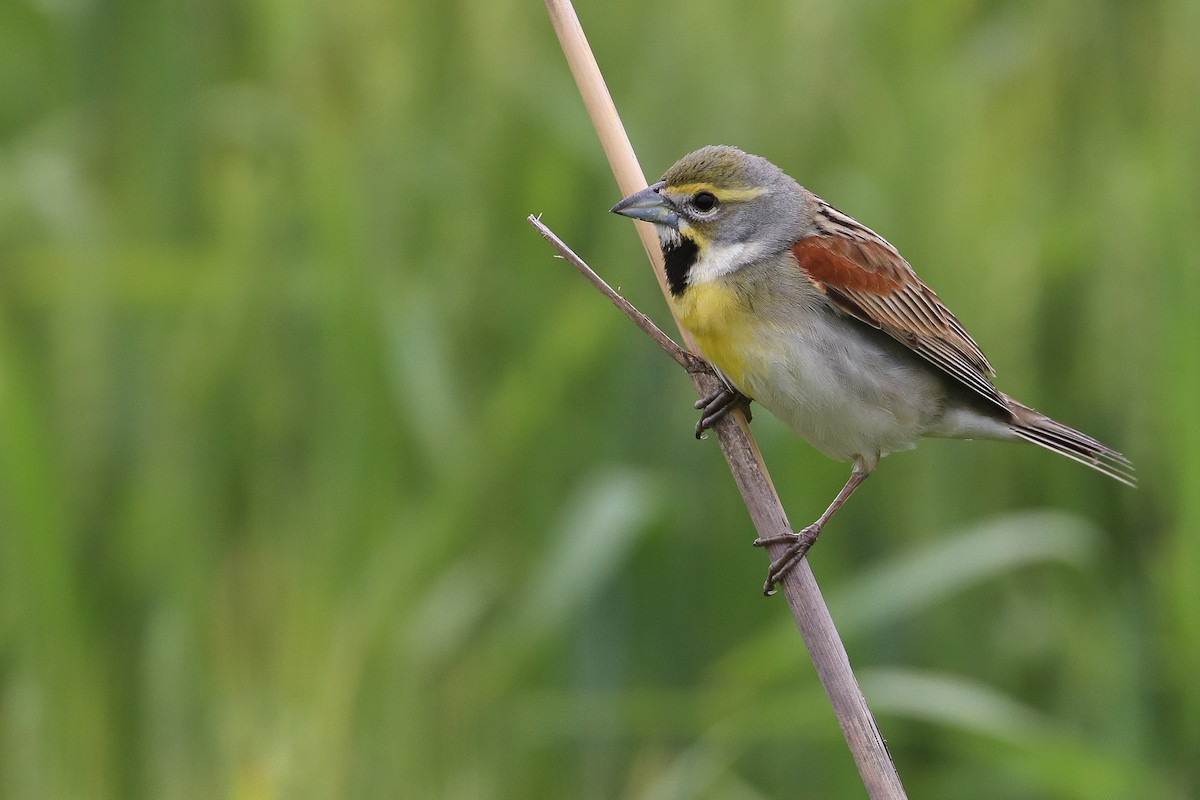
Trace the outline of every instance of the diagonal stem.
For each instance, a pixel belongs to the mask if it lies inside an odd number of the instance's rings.
[[[782,579],[782,590],[838,720],[870,800],[903,800],[906,796],[893,762],[852,670],[849,660],[807,560],[802,561]],[[642,172],[574,10],[569,0],[545,0],[546,8],[570,68],[622,193],[627,195],[648,185]],[[792,532],[743,413],[738,408],[717,423],[715,432],[760,539]],[[649,223],[637,223],[639,234],[661,288],[667,292],[657,239]],[[700,397],[706,397],[720,386],[715,373],[688,370]],[[787,545],[780,543],[766,548],[773,560],[785,554]],[[691,337],[681,328],[685,347],[695,350]]]
[[[679,346],[648,317],[615,290],[573,251],[551,230],[536,216],[530,214],[526,220],[559,252],[560,256],[580,272],[620,310],[671,356],[680,366],[690,370],[699,359]]]

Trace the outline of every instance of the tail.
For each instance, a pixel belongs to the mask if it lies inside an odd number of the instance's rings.
[[[1010,429],[1016,436],[1085,465],[1111,478],[1131,487],[1136,486],[1134,467],[1127,457],[1093,438],[1054,420],[1030,408],[1008,398],[1013,418]]]

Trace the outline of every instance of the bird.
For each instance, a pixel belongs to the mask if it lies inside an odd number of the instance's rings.
[[[825,511],[804,530],[755,540],[757,547],[785,541],[789,549],[771,564],[763,591],[770,595],[779,581],[807,552],[824,527],[887,454],[914,448],[921,437],[1026,441],[1076,461],[1130,487],[1136,484],[1132,463],[1118,451],[1009,397],[994,386],[994,368],[957,318],[886,239],[809,191],[772,162],[732,146],[716,145],[694,150],[668,169],[661,180],[619,201],[611,212],[654,224],[661,247],[668,301],[674,315],[721,380],[721,388],[698,402],[697,438],[734,407],[756,401],[824,455],[852,463],[851,475]]]

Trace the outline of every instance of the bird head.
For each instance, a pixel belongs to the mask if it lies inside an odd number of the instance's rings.
[[[622,200],[611,209],[613,213],[654,223],[665,251],[682,244],[695,249],[699,259],[715,248],[750,248],[760,257],[784,250],[807,232],[804,228],[805,190],[770,161],[729,146],[707,146],[684,156],[665,173],[662,180]]]

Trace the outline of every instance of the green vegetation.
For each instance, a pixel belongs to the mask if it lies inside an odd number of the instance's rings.
[[[606,213],[618,196],[539,3],[16,1],[0,6],[0,790],[2,798],[629,798],[837,798],[862,796],[852,762],[783,603],[758,596],[766,563],[714,442],[693,441],[690,385],[674,366],[552,253],[523,220],[535,212],[648,314],[667,316],[629,223]],[[620,0],[579,9],[648,174],[702,143],[731,143],[764,155],[893,241],[973,331],[1011,394],[1128,452],[1142,484],[1132,491],[1032,447],[938,441],[890,458],[825,533],[812,562],[913,798],[1182,798],[1200,795],[1200,327],[1200,5],[1192,0],[1144,2],[636,3]],[[760,412],[754,426],[793,522],[813,519],[847,474]]]

